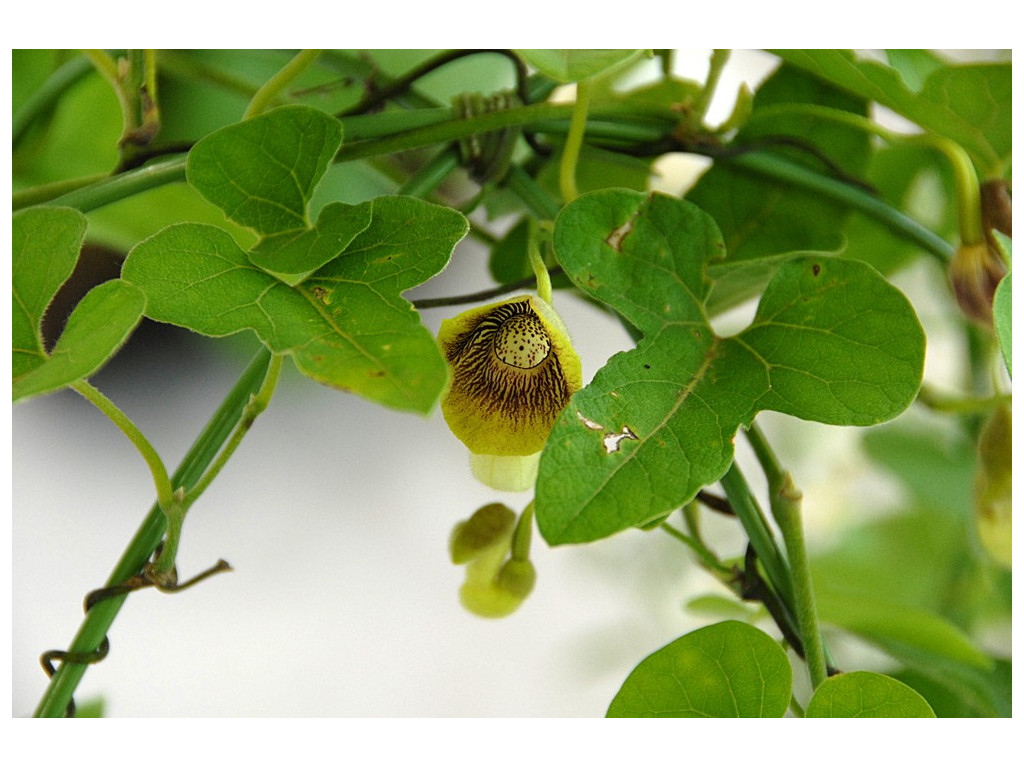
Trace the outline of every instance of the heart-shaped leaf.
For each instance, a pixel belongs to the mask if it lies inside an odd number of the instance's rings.
[[[330,261],[297,286],[290,286],[253,265],[246,254],[225,231],[207,225],[185,224],[168,227],[132,249],[123,269],[124,278],[143,288],[149,299],[147,315],[158,321],[181,325],[208,336],[224,336],[251,329],[273,352],[292,354],[298,368],[311,378],[398,409],[427,412],[437,400],[446,380],[446,368],[434,339],[401,293],[437,274],[447,262],[456,243],[465,235],[469,225],[459,212],[410,198],[386,197],[372,201],[372,223],[350,242],[341,256]]]
[[[16,378],[41,365],[47,358],[41,331],[42,318],[54,295],[74,270],[87,226],[86,216],[71,208],[39,207],[17,212],[12,219],[12,346],[13,350],[12,375]]]
[[[43,315],[57,290],[70,275],[75,265],[86,227],[86,218],[76,211],[64,208],[35,208],[15,215],[12,222],[13,248],[12,280],[13,296],[13,329],[12,394],[15,401],[61,389],[98,371],[125,341],[142,317],[145,298],[139,290],[121,280],[112,280],[96,286],[80,301],[68,319],[60,339],[49,354],[45,350],[40,324]]]
[[[685,635],[647,657],[631,672],[609,706],[607,717],[782,717],[788,709],[792,690],[792,670],[786,655],[777,642],[760,630],[742,622],[729,620],[702,628]]]
[[[356,205],[348,205],[341,203],[331,203],[324,207],[315,226],[305,230],[295,230],[266,237],[250,252],[249,259],[253,264],[274,275],[291,285],[297,284],[345,250],[355,237],[370,225],[372,214],[371,202]]]
[[[186,168],[188,181],[205,197],[224,211],[229,219],[266,235],[308,228],[307,205],[313,191],[342,143],[342,127],[340,122],[324,112],[303,106],[286,106],[213,132],[196,143],[189,154]]]
[[[932,718],[936,716],[924,697],[905,684],[885,675],[864,671],[855,671],[831,677],[817,688],[805,711],[805,717],[858,718]]]
[[[722,239],[712,219],[691,203],[659,194],[647,196],[622,189],[585,194],[564,208],[555,223],[554,246],[560,263],[577,287],[618,311],[644,335],[636,349],[614,356],[572,400],[556,421],[541,460],[536,490],[536,515],[541,532],[550,544],[589,541],[656,520],[692,498],[702,486],[717,481],[732,462],[734,433],[765,408],[829,424],[872,425],[893,417],[912,403],[921,381],[925,338],[910,303],[874,270],[861,262],[803,254],[780,265],[765,290],[752,325],[734,337],[718,338],[708,323],[705,306],[711,285],[706,276],[707,261],[722,257]]]

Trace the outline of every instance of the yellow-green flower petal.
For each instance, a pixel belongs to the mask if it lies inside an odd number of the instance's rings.
[[[453,563],[466,565],[465,580],[459,591],[460,601],[468,611],[485,618],[501,618],[514,612],[532,592],[537,577],[535,568],[528,560],[528,545],[520,552],[513,541],[520,529],[515,526],[516,515],[509,509],[498,502],[480,508],[467,520],[455,525],[450,542],[450,551]],[[532,525],[532,514],[525,523]]]
[[[489,487],[499,491],[516,492],[528,490],[535,485],[541,452],[524,456],[511,456],[470,453],[470,464],[474,477]]]
[[[437,337],[450,368],[450,382],[440,404],[450,429],[473,453],[497,456],[527,456],[541,452],[555,419],[582,384],[581,362],[571,346],[565,326],[549,304],[536,296],[524,295],[470,310],[442,323]]]

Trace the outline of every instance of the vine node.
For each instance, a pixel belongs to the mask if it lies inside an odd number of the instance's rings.
[[[232,570],[231,566],[222,558],[216,564],[182,583],[178,583],[176,569],[172,568],[170,572],[162,574],[156,572],[152,562],[148,563],[141,573],[132,576],[120,583],[96,589],[87,594],[84,601],[84,610],[86,614],[101,602],[128,594],[151,586],[164,593],[174,593],[182,591],[217,573]],[[90,665],[100,662],[109,654],[110,646],[109,639],[105,634],[96,649],[88,652],[80,652],[57,650],[45,651],[40,658],[40,662],[48,677],[52,679],[56,672],[55,662]],[[66,717],[75,717],[76,705],[73,697],[69,700],[65,713]],[[154,557],[158,555],[161,548],[157,547]]]

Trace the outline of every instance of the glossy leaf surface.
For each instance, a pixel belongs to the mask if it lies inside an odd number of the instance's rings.
[[[782,717],[789,708],[792,685],[792,671],[785,653],[776,641],[758,629],[739,621],[726,621],[691,632],[645,658],[630,674],[609,706],[607,717]]]
[[[222,209],[231,220],[265,235],[304,229],[308,226],[306,207],[313,191],[341,144],[342,130],[340,122],[325,113],[307,107],[290,106],[279,108],[252,119],[225,127],[200,140],[190,151],[187,166],[187,180],[209,200]]]
[[[426,412],[433,406],[446,380],[445,366],[434,340],[402,293],[439,272],[468,228],[465,219],[457,212],[410,198],[392,197],[373,200],[372,223],[347,246],[343,254],[321,267],[302,284],[292,287],[253,265],[245,253],[225,231],[210,226],[185,224],[169,227],[133,249],[124,266],[124,276],[144,289],[150,300],[147,314],[158,321],[176,324],[209,336],[224,336],[251,329],[274,352],[291,354],[301,372],[324,384],[348,390],[391,407]]]
[[[615,309],[644,335],[636,349],[614,356],[570,403],[555,424],[541,461],[537,486],[537,519],[543,535],[552,544],[588,541],[655,520],[690,499],[700,487],[718,480],[732,461],[734,432],[764,408],[830,424],[869,425],[894,417],[911,403],[921,382],[924,335],[909,302],[874,270],[859,262],[811,255],[798,255],[779,266],[765,290],[752,325],[734,337],[718,338],[708,323],[705,306],[710,288],[706,264],[722,256],[722,238],[710,217],[690,203],[658,194],[647,196],[621,189],[583,195],[564,209],[556,222],[554,242],[559,261],[578,288]]]
[[[72,312],[57,343],[51,351],[45,351],[40,324],[43,315],[57,290],[73,271],[85,231],[85,218],[78,212],[63,208],[35,208],[16,215],[13,221],[14,252],[12,274],[13,304],[13,330],[12,393],[15,400],[55,391],[93,374],[101,368],[127,339],[142,317],[145,298],[139,290],[121,280],[107,281],[90,290]]]
[[[1005,63],[948,66],[932,69],[916,89],[915,77],[908,83],[897,70],[881,62],[862,59],[850,51],[820,50],[783,50],[773,51],[786,61],[851,92],[884,105],[924,128],[951,139],[967,149],[982,166],[996,167],[1008,157],[1012,143],[1011,128],[1011,64]]]
[[[833,676],[817,688],[805,711],[805,717],[858,718],[890,718],[897,717],[910,718],[917,717],[934,718],[935,714],[924,698],[912,688],[890,677],[872,672],[856,671]]]

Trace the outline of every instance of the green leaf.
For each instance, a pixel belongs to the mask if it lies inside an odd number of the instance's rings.
[[[639,54],[640,50],[578,49],[519,49],[515,52],[527,63],[549,77],[562,82],[576,82],[596,75]]]
[[[925,699],[912,688],[890,677],[877,673],[862,671],[855,671],[831,677],[816,689],[805,711],[805,717],[855,718],[936,717]]]
[[[949,621],[933,613],[910,605],[894,603],[877,597],[861,597],[816,589],[816,599],[820,621],[840,627],[884,648],[889,648],[898,645],[909,651],[945,658],[958,664],[985,669],[992,668],[992,659],[977,648],[965,634]]]
[[[598,148],[585,145],[580,150],[577,173],[577,185],[580,193],[610,188],[624,188],[644,191],[648,190],[652,163],[649,159],[636,158]],[[540,185],[551,193],[553,198],[560,199],[559,174],[562,152],[558,149],[544,165],[537,175],[537,180]]]
[[[924,696],[938,717],[1010,717],[1012,713],[1012,666],[1009,661],[997,660],[992,670],[980,671],[974,668],[919,669],[909,668],[893,673],[893,677],[910,686]]]
[[[327,114],[308,107],[286,106],[216,131],[197,142],[190,152],[187,163],[187,179],[203,196],[222,209],[231,220],[265,235],[308,228],[307,204],[315,187],[341,145],[342,127],[340,122]]]
[[[686,604],[686,610],[694,615],[718,618],[726,618],[751,622],[764,611],[735,597],[727,597],[716,594],[705,594],[690,599]]]
[[[88,377],[98,371],[126,340],[141,319],[146,301],[144,294],[137,287],[117,279],[100,284],[88,292],[78,304],[69,318],[62,334],[47,360],[41,365],[13,381],[13,398],[17,400],[58,390],[77,381]]]
[[[295,230],[263,238],[249,254],[249,259],[253,264],[274,275],[290,285],[296,285],[318,269],[336,257],[347,248],[354,238],[370,226],[372,215],[372,206],[370,201],[359,205],[347,205],[343,203],[331,203],[324,207],[315,226],[305,230]]]
[[[873,155],[865,175],[866,180],[889,205],[904,212],[939,236],[956,241],[958,229],[955,185],[950,165],[931,147],[904,143],[880,147]],[[884,274],[891,274],[921,255],[920,245],[896,234],[887,226],[867,214],[854,211],[845,229],[846,245],[843,255],[847,258],[858,259],[870,264]]]
[[[1007,370],[1012,375],[1012,291],[1011,282],[1012,272],[1008,272],[1000,282],[995,293],[993,303],[993,312],[994,324],[997,336]],[[996,231],[995,235],[1009,262],[1011,258],[1011,239]]]
[[[799,252],[792,252],[763,257],[738,260],[728,259],[708,265],[707,273],[712,282],[712,288],[705,305],[709,315],[715,316],[738,305],[762,292],[781,265],[802,254]],[[822,257],[824,252],[803,252],[804,255]]]
[[[372,224],[353,239],[341,256],[325,264],[299,286],[290,286],[254,266],[228,234],[212,226],[192,224],[172,225],[134,248],[126,260],[122,276],[143,288],[149,298],[147,315],[155,320],[186,327],[204,335],[223,336],[251,329],[273,352],[291,354],[302,373],[325,384],[347,390],[393,408],[426,412],[433,406],[446,380],[446,369],[436,343],[402,293],[438,273],[445,266],[456,243],[466,234],[468,223],[459,212],[410,198],[386,197],[372,201]]]
[[[933,69],[918,92],[907,84],[897,70],[880,62],[860,59],[850,51],[820,49],[773,51],[784,60],[848,91],[883,105],[930,131],[951,139],[966,149],[986,172],[996,172],[1009,156],[1011,148],[1011,67],[1010,63],[959,65]]]
[[[12,218],[12,351],[12,375],[16,378],[41,365],[47,358],[41,331],[41,321],[46,310],[58,289],[70,276],[76,264],[87,226],[86,218],[79,212],[70,208],[38,207],[15,213]]]
[[[916,92],[921,90],[928,76],[934,71],[948,65],[945,61],[928,50],[918,49],[888,49],[886,53],[889,65],[897,71],[910,89]]]
[[[842,245],[842,231],[849,214],[849,209],[818,194],[750,172],[722,160],[703,175],[686,197],[713,217],[721,229],[730,261],[764,257],[798,250],[835,251]],[[857,114],[866,114],[866,103],[793,67],[783,66],[761,85],[754,97],[752,114],[731,145],[784,155],[789,160],[823,172],[827,169],[809,149],[815,149],[848,175],[861,176],[870,157],[870,138],[862,132],[800,111],[803,106],[814,109],[824,106]],[[809,148],[801,150],[773,143],[782,135]]]
[[[655,520],[692,498],[701,487],[720,479],[732,461],[734,433],[760,410],[769,409],[830,424],[871,425],[893,417],[906,408],[917,394],[923,366],[924,336],[910,303],[871,268],[850,260],[804,255],[782,263],[767,286],[752,324],[737,337],[717,338],[707,321],[705,304],[711,287],[705,273],[709,261],[723,258],[721,237],[712,219],[692,204],[663,195],[613,190],[583,195],[562,210],[555,224],[554,247],[562,267],[579,289],[614,308],[645,336],[634,350],[615,355],[573,399],[555,423],[540,461],[535,511],[541,532],[550,544],[590,541]]]
[[[792,671],[785,653],[777,642],[760,630],[738,621],[726,621],[691,632],[645,658],[630,674],[609,706],[607,717],[782,717],[788,709],[792,690]]]
[[[56,291],[70,275],[75,265],[86,227],[86,220],[80,213],[64,208],[34,208],[15,215],[12,222],[13,248],[12,280],[13,296],[13,335],[12,394],[15,401],[57,390],[95,373],[120,347],[141,319],[145,298],[139,290],[119,280],[109,281],[95,287],[80,301],[69,318],[60,339],[49,354],[45,351],[40,322]]]

